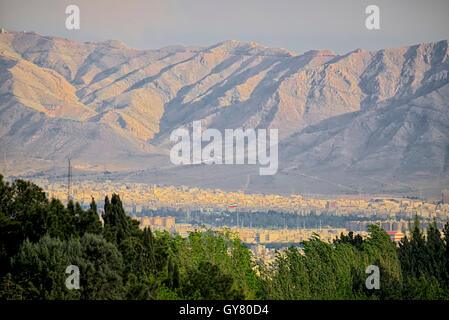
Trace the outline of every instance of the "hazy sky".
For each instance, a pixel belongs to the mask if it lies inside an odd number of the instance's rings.
[[[343,53],[357,48],[374,49],[449,39],[449,0],[235,0],[43,0],[0,0],[0,26],[17,31],[35,31],[45,35],[53,35],[80,41],[100,41],[112,39],[121,41],[132,47],[143,49],[154,49],[170,45],[210,45],[226,40],[254,41],[267,46],[282,47],[298,53],[313,49],[330,49]],[[74,3],[80,7],[81,26],[80,30],[66,30],[65,25],[66,16],[65,7]],[[380,8],[380,30],[370,31],[365,28],[365,7],[374,4]]]

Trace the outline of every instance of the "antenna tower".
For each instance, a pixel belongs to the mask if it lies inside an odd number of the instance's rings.
[[[69,202],[71,199],[71,192],[72,176],[71,159],[70,155],[68,159],[68,176],[67,193],[67,201]]]

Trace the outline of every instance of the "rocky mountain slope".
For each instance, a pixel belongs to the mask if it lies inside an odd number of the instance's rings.
[[[145,169],[158,173],[160,181],[170,183],[200,184],[198,170],[202,170],[217,186],[263,191],[265,187],[300,191],[315,185],[314,192],[353,192],[361,187],[370,192],[411,192],[423,187],[436,192],[449,181],[449,61],[448,40],[369,52],[359,49],[343,55],[324,50],[296,54],[283,49],[269,48],[250,42],[226,41],[210,47],[188,47],[176,46],[153,50],[135,50],[119,42],[83,43],[31,33],[20,33],[9,31],[0,35],[0,158],[9,174],[18,175],[46,172],[57,163],[62,167],[69,153],[79,170],[100,171],[107,165],[109,169],[122,173]],[[169,148],[168,138],[173,129],[190,125],[195,120],[201,120],[204,128],[279,128],[280,169],[276,177],[261,178],[245,168],[222,168],[172,167],[167,156]],[[226,179],[229,169],[235,170],[241,181]]]

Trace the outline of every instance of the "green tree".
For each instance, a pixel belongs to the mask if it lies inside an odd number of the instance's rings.
[[[448,298],[448,270],[449,265],[448,262],[446,232],[444,241],[441,237],[441,234],[437,227],[435,218],[432,223],[428,225],[426,238],[420,227],[419,219],[416,215],[410,233],[410,240],[406,236],[401,241],[398,250],[398,255],[401,262],[402,270],[404,277],[403,283],[404,289],[404,299],[435,299]],[[446,231],[447,223],[442,233]]]
[[[282,254],[278,252],[275,260],[273,264],[268,266],[264,264],[261,268],[261,273],[264,298],[269,299],[296,300],[301,300],[310,299],[310,281],[305,261],[305,256],[301,254],[297,248],[291,246]]]
[[[47,211],[46,228],[47,233],[52,237],[56,237],[62,240],[67,240],[75,236],[79,235],[77,228],[77,220],[74,214],[74,207],[73,202],[69,202],[69,203],[66,209],[61,201],[57,199],[52,199],[50,203]],[[73,212],[70,211],[73,209]]]
[[[64,272],[69,265],[82,265],[81,257],[82,249],[78,240],[63,241],[45,236],[35,244],[26,239],[15,257],[13,257],[11,262],[14,273],[13,279],[23,290],[23,299],[41,299],[45,300],[62,299],[80,299],[80,292],[77,290],[68,290],[65,285],[65,281],[68,275]]]
[[[104,226],[107,239],[118,244],[127,239],[133,234],[137,234],[139,232],[138,223],[137,221],[132,220],[132,218],[125,214],[122,203],[118,194],[113,194],[110,202],[108,196],[106,196],[105,201],[103,218],[104,222]]]
[[[365,268],[369,265],[375,265],[379,267],[380,271],[380,290],[368,291],[381,299],[397,299],[401,297],[402,291],[402,273],[401,264],[397,252],[397,247],[386,232],[386,231],[377,225],[369,225],[369,236],[362,246],[362,250],[364,257]]]
[[[84,263],[80,267],[81,279],[80,283],[81,289],[81,299],[94,300],[124,299],[126,294],[123,282],[123,275],[124,265],[121,253],[114,245],[108,242],[102,236],[86,233],[80,240],[82,251],[82,258]]]
[[[79,220],[77,228],[78,228],[78,232],[82,237],[85,233],[96,234],[102,234],[102,225],[99,219],[99,216],[97,212],[97,207],[93,196],[91,201],[90,208],[86,211],[81,211],[79,215]]]
[[[347,243],[355,247],[360,250],[362,246],[363,241],[364,242],[362,237],[358,233],[355,237],[353,231],[349,231],[348,235],[341,233],[340,238],[337,237],[334,241],[334,243],[340,244],[341,243]]]
[[[221,268],[219,266],[208,261],[201,261],[196,269],[193,269],[189,275],[189,283],[184,289],[190,297],[195,298],[211,300],[241,299],[245,298],[242,294],[234,285],[234,280],[232,275],[227,273]]]
[[[186,274],[198,274],[191,270],[197,270],[202,262],[204,268],[212,268],[203,264],[208,261],[212,266],[216,266],[220,272],[233,278],[235,288],[245,299],[255,299],[259,295],[260,289],[260,281],[256,274],[255,269],[256,265],[252,258],[252,254],[236,235],[228,231],[222,232],[208,230],[204,232],[191,232],[186,242],[181,243],[183,247],[182,252],[179,257],[183,258],[178,265],[186,267]],[[190,280],[186,278],[186,282]]]
[[[22,300],[23,298],[23,291],[24,291],[19,285],[14,282],[11,273],[8,273],[3,279],[0,285],[0,300]]]
[[[446,222],[443,229],[444,239],[445,260],[445,268],[446,272],[444,274],[444,281],[446,285],[445,286],[446,291],[449,292],[449,222]]]
[[[122,279],[123,263],[121,255],[117,248],[106,241],[100,236],[86,233],[81,239],[75,238],[67,240],[52,238],[47,235],[42,237],[36,244],[26,240],[21,247],[17,255],[12,258],[12,268],[14,272],[13,281],[23,289],[22,295],[24,299],[41,299],[45,300],[60,299],[123,299],[125,292]],[[80,273],[80,290],[66,288],[65,281],[69,275],[65,273],[66,268],[71,265],[78,266]]]
[[[429,260],[427,266],[428,275],[433,275],[440,283],[444,283],[445,281],[447,271],[446,267],[445,254],[445,245],[440,232],[437,227],[436,219],[434,219],[433,223],[429,224],[427,231],[426,247],[427,251],[427,255]]]
[[[0,278],[10,271],[9,259],[18,252],[20,246],[25,239],[29,239],[36,242],[40,237],[46,233],[46,218],[48,202],[44,193],[41,188],[30,182],[22,180],[16,180],[11,184],[3,181],[3,176],[0,174]]]

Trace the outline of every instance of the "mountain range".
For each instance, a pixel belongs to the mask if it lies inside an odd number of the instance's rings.
[[[314,50],[299,54],[283,49],[266,47],[253,42],[225,41],[212,46],[173,46],[155,50],[136,50],[116,41],[82,43],[31,32],[6,31],[0,34],[0,153],[1,171],[10,176],[62,176],[67,170],[67,157],[71,158],[76,174],[80,177],[98,177],[110,172],[107,178],[161,184],[187,185],[259,192],[342,193],[372,193],[438,196],[441,190],[449,186],[449,40],[373,51],[358,49],[345,54],[338,54],[329,50]],[[194,120],[201,120],[203,128],[229,129],[240,128],[275,128],[279,130],[279,172],[273,176],[258,176],[256,167],[249,165],[206,165],[174,166],[169,162],[170,134],[176,128],[191,126]]]

